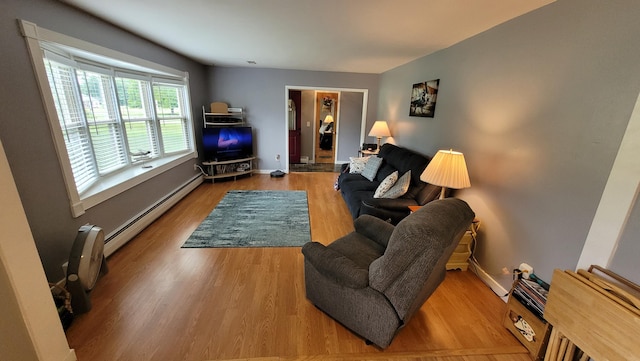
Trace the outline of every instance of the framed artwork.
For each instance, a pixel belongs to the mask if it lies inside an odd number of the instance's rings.
[[[434,117],[439,83],[439,79],[437,79],[415,84],[414,84],[412,89],[410,109],[409,116],[429,117]]]

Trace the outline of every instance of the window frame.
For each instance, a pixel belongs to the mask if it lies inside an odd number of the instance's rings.
[[[52,135],[58,159],[60,163],[73,217],[79,217],[88,209],[105,201],[189,160],[197,157],[188,72],[181,71],[68,36],[39,27],[34,23],[19,19],[19,24],[28,48]],[[106,176],[102,177],[86,191],[79,193],[75,181],[52,93],[49,84],[43,56],[42,45],[47,43],[81,58],[88,63],[95,62],[100,65],[105,65],[117,70],[112,75],[114,80],[118,76],[118,72],[149,75],[159,82],[172,82],[184,85],[184,112],[187,141],[187,150],[173,154],[163,154],[144,163],[151,168],[141,168],[129,158],[129,165]],[[155,126],[159,133],[160,123]],[[121,120],[124,127],[126,122]],[[154,85],[152,80],[150,87]]]

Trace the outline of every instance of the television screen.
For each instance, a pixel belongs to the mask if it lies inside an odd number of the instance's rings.
[[[204,156],[206,161],[220,161],[248,157],[253,155],[252,133],[252,127],[212,127],[207,128],[203,128],[203,140]]]

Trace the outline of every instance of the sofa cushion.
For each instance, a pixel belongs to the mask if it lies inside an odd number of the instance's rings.
[[[379,169],[382,163],[383,159],[376,156],[371,156],[367,162],[361,174],[364,177],[370,181],[374,180]]]
[[[369,158],[370,157],[350,157],[349,169],[349,173],[354,174],[361,174],[364,169]]]
[[[430,161],[429,157],[421,155],[410,150],[387,143],[382,146],[378,155],[383,158],[384,158],[385,162],[396,170],[398,170],[400,174],[403,174],[409,170],[412,170],[412,182],[416,183],[420,182],[420,176]]]
[[[316,242],[309,242],[302,247],[302,252],[305,256],[305,260],[308,262],[326,277],[337,284],[351,288],[364,288],[368,286],[368,268],[360,266],[344,255],[328,247]]]
[[[361,213],[361,207],[363,200],[367,199],[372,198],[372,193],[376,190],[362,190],[346,191],[343,189],[341,189],[341,193],[343,197],[351,215],[355,220]],[[370,184],[374,184],[366,180],[364,181]]]
[[[425,184],[415,198],[419,205],[424,205],[434,200],[439,198],[441,191],[441,187],[430,184]]]
[[[349,259],[360,268],[366,269],[368,271],[370,264],[376,259],[383,255],[386,247],[378,243],[362,234],[355,232],[351,232],[328,245],[327,248],[328,248],[343,255]]]
[[[415,184],[412,182],[406,194],[401,197],[405,198],[409,198],[416,199],[420,193],[427,184],[424,182],[420,181],[419,183]]]
[[[340,183],[340,188],[343,193],[353,192],[360,191],[367,191],[373,194],[377,188],[380,183],[375,181],[373,182],[369,181],[363,177],[359,174],[348,174],[352,177],[344,177]]]
[[[398,198],[405,194],[408,191],[411,180],[411,170],[409,170],[399,178],[393,186],[388,191],[383,194],[381,198],[389,198],[393,199]]]
[[[398,178],[398,173],[399,172],[395,171],[384,179],[379,185],[376,189],[373,196],[375,198],[381,198],[383,194],[387,192],[396,182]]]
[[[392,166],[385,161],[383,159],[383,163],[379,169],[375,179],[376,180],[380,182],[383,180],[392,173],[397,170]]]

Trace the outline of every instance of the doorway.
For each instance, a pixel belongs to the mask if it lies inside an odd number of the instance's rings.
[[[357,156],[357,152],[365,137],[364,132],[366,121],[368,93],[368,89],[332,88],[325,88],[298,86],[285,86],[286,119],[287,145],[285,162],[286,166],[285,172],[289,172],[292,168],[297,169],[305,165],[329,166],[335,163],[347,163],[350,156]],[[333,121],[326,119],[327,115],[332,115]]]

